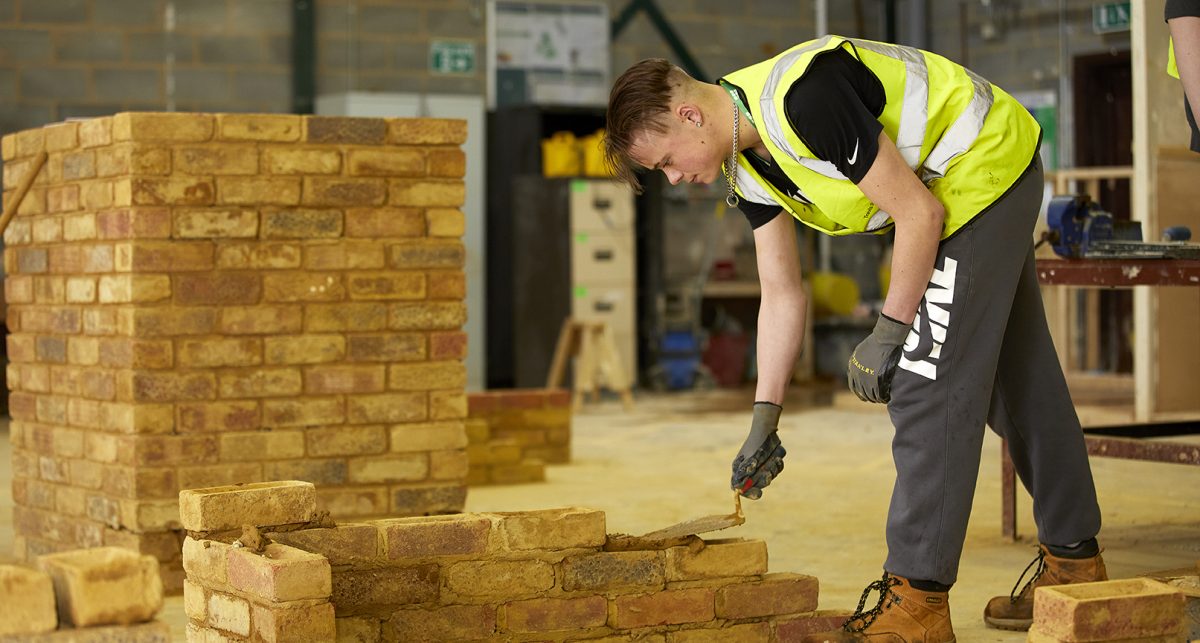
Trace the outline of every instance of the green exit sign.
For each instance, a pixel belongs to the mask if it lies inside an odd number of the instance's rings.
[[[1094,32],[1100,34],[1126,31],[1130,30],[1131,16],[1131,2],[1113,2],[1093,5],[1092,18]]]
[[[444,74],[471,74],[475,72],[476,63],[474,42],[466,41],[432,41],[430,48],[429,65],[431,73]]]

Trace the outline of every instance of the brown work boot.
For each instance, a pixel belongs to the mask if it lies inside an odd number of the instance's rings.
[[[1100,553],[1088,558],[1080,559],[1063,558],[1052,555],[1044,545],[1039,545],[1038,557],[1029,564],[1018,580],[1009,596],[1000,596],[992,598],[985,608],[984,619],[988,626],[1000,629],[1026,631],[1031,627],[1033,619],[1034,591],[1037,587],[1100,581],[1107,580],[1106,568]],[[1025,576],[1036,564],[1036,569],[1030,579],[1018,593],[1017,589]]]
[[[947,592],[927,592],[912,587],[907,579],[885,572],[881,580],[873,582],[864,590],[856,611],[840,630],[809,635],[802,639],[802,643],[841,643],[850,642],[901,643],[954,643],[956,639],[952,628]],[[874,608],[864,611],[864,606],[872,589],[880,593],[879,601]]]

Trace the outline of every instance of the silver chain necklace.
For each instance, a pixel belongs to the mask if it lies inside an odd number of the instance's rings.
[[[731,154],[727,166],[727,177],[728,193],[725,201],[728,207],[732,208],[738,205],[739,199],[735,191],[736,187],[737,160],[739,143],[739,108],[736,100],[733,100],[733,138]]]

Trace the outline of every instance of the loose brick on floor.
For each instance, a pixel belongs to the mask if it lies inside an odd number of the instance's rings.
[[[1144,578],[1137,578],[1037,588],[1034,597],[1034,625],[1040,634],[1054,638],[1082,642],[1169,636],[1178,636],[1184,625],[1184,594],[1164,583]]]
[[[152,556],[140,555],[125,549],[113,547],[102,547],[88,550],[79,550],[41,556],[38,560],[39,567],[50,575],[54,583],[60,623],[77,627],[108,625],[127,625],[151,620],[163,606],[163,593],[158,561]]]
[[[41,571],[14,565],[0,565],[0,636],[22,634],[35,634],[54,630],[58,624],[54,590],[50,576]]]

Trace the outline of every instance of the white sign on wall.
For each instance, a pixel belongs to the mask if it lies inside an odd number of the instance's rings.
[[[570,3],[529,2],[516,0],[490,0],[488,4],[488,107],[527,104],[547,104],[589,106],[603,106],[607,100],[610,77],[609,33],[608,5],[598,2]]]

